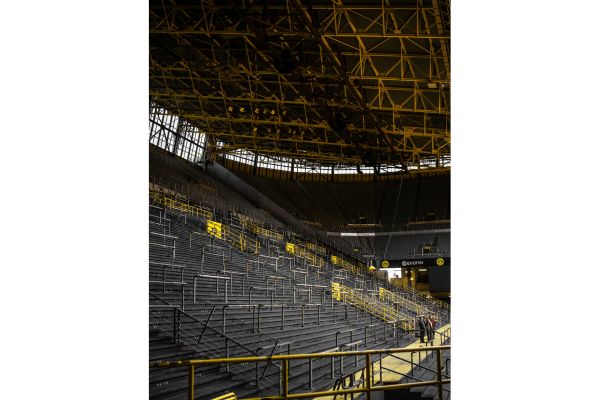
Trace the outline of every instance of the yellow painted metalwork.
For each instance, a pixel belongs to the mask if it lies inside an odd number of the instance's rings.
[[[234,147],[252,150],[262,154],[276,154],[288,157],[361,164],[361,156],[354,153],[355,143],[351,138],[355,132],[367,138],[360,141],[361,146],[396,162],[403,159],[409,166],[427,168],[421,161],[431,158],[444,161],[450,154],[450,9],[448,0],[434,0],[425,7],[419,3],[398,7],[385,0],[364,6],[347,5],[340,1],[319,5],[319,30],[312,29],[314,22],[301,1],[291,0],[269,6],[269,16],[265,16],[261,31],[295,42],[309,41],[318,45],[305,47],[302,54],[315,62],[303,65],[303,74],[283,73],[270,65],[280,52],[260,46],[257,31],[243,24],[225,8],[210,0],[200,0],[192,6],[176,1],[150,6],[149,35],[160,45],[152,48],[149,65],[149,95],[163,104],[171,104],[173,114],[198,123],[206,134],[222,142],[224,147],[214,150],[219,153],[231,151]],[[340,140],[335,130],[325,122],[331,117],[331,108],[359,116],[344,129],[350,134]],[[192,36],[213,45],[196,48],[201,56],[192,58],[189,52],[178,52],[175,59],[168,47],[185,48],[192,45]],[[231,48],[215,38],[241,38],[246,52]],[[327,90],[341,94],[328,97],[327,104],[317,100],[325,88],[316,82],[327,82]],[[214,91],[210,89],[225,84],[247,89]],[[210,19],[207,25],[197,22]],[[292,11],[296,18],[288,17]]]
[[[304,259],[310,263],[314,266],[318,267],[322,267],[325,265],[325,261],[321,258],[307,250],[297,245],[295,245],[295,251],[294,255],[295,255]]]
[[[285,245],[285,248],[286,252],[292,255],[295,255],[295,245],[292,243],[287,242]]]
[[[332,297],[334,294],[334,284],[337,285],[335,290],[341,292],[341,297],[336,299],[352,305],[368,314],[376,317],[390,324],[396,324],[404,330],[414,329],[414,321],[411,317],[380,301],[375,297],[367,296],[356,290],[341,284],[337,283],[332,283]]]
[[[237,395],[233,392],[231,392],[214,398],[210,400],[235,400],[237,399]]]
[[[341,299],[341,288],[339,283],[333,282],[331,284],[332,293],[332,297],[336,300],[340,301]]]
[[[325,255],[326,253],[326,248],[322,246],[320,246],[314,243],[308,242],[302,242],[301,245],[302,245],[308,249],[320,254]]]
[[[244,233],[233,228],[229,226],[224,226],[224,239],[231,244],[242,251],[246,251],[255,254],[259,254],[260,250],[260,244],[257,240],[248,238]]]
[[[394,286],[400,287],[404,290],[409,291],[409,292],[422,297],[423,295],[419,292],[413,288],[402,282],[398,280],[391,280],[390,283]],[[450,307],[448,303],[442,301],[434,298],[430,298],[429,300],[433,302],[439,307],[448,311]]]
[[[180,211],[186,214],[196,216],[207,219],[211,219],[213,216],[212,212],[203,208],[195,206],[165,195],[161,193],[162,194],[157,195],[155,201],[164,206],[172,209]]]
[[[382,358],[380,362],[373,363],[373,372],[372,376],[376,379],[374,383],[385,384],[396,383],[400,377],[409,375],[413,367],[410,363],[397,357],[391,356],[387,356]],[[445,338],[450,338],[450,325],[448,324],[436,330],[437,333],[433,342],[433,346],[442,346]],[[404,348],[416,351],[424,345],[418,339]],[[345,379],[349,381],[359,382],[362,378],[362,370],[355,373],[353,377],[349,375]],[[336,395],[331,395],[323,398],[323,400],[336,400]],[[330,389],[335,392],[335,387]]]
[[[210,220],[208,222],[207,220],[207,225],[206,229],[208,234],[220,239],[224,238],[223,237],[223,233],[222,224],[218,222]]]
[[[290,354],[266,356],[258,356],[227,358],[205,359],[154,362],[150,363],[150,368],[191,367],[201,365],[211,365],[268,362],[282,362],[281,374],[283,394],[272,396],[265,396],[257,398],[247,398],[243,400],[280,400],[302,398],[312,398],[334,396],[356,393],[366,393],[368,399],[372,390],[381,391],[424,386],[439,386],[452,383],[450,379],[442,379],[441,368],[441,362],[437,363],[438,372],[435,380],[411,383],[382,385],[375,386],[376,383],[382,383],[382,379],[377,380],[378,371],[376,369],[376,365],[370,362],[373,355],[387,356],[397,354],[416,352],[435,352],[439,358],[441,351],[451,351],[451,346],[430,346],[428,347],[415,347],[354,351],[299,354]],[[334,358],[365,355],[366,359],[365,365],[360,374],[364,373],[364,380],[362,386],[354,389],[342,389],[323,391],[308,392],[289,394],[289,376],[287,372],[290,360],[312,359],[319,358]],[[189,377],[188,382],[193,384],[193,377]],[[220,396],[221,400],[232,398]],[[188,389],[188,393],[193,393],[193,389]]]
[[[261,226],[253,225],[251,228],[252,232],[259,236],[276,240],[281,241],[284,239],[283,235],[275,231],[260,227]]]
[[[420,315],[425,314],[432,314],[436,316],[436,320],[440,321],[439,315],[438,315],[429,309],[421,305],[403,297],[380,286],[379,291],[379,297],[380,301],[388,301],[396,304],[415,313]]]

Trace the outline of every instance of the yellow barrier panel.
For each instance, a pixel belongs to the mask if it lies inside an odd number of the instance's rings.
[[[289,242],[285,244],[285,248],[286,252],[292,255],[295,255],[295,245],[293,243],[289,243]]]
[[[224,238],[223,237],[223,233],[222,224],[218,222],[210,220],[208,221],[207,222],[207,228],[206,226],[207,233],[220,239]]]
[[[338,283],[333,282],[331,283],[332,293],[332,297],[336,300],[340,301],[341,299],[341,291],[340,284]]]

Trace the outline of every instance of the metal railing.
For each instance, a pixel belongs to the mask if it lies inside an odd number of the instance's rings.
[[[437,322],[440,320],[439,315],[432,310],[424,306],[410,300],[394,292],[392,292],[380,286],[379,291],[379,299],[382,301],[388,301],[396,304],[404,308],[417,314],[434,314],[436,317]]]
[[[169,362],[150,362],[150,368],[188,367],[188,390],[187,399],[194,400],[196,393],[196,368],[205,365],[220,365],[258,363],[262,362],[275,363],[280,362],[279,372],[280,382],[280,395],[263,396],[255,398],[248,398],[244,400],[270,400],[325,397],[358,393],[366,393],[366,400],[371,400],[373,391],[383,391],[428,386],[437,386],[437,400],[443,400],[444,385],[452,383],[450,379],[444,379],[442,364],[442,351],[450,351],[450,346],[433,346],[424,348],[400,348],[357,351],[343,351],[302,354],[288,354],[264,356],[239,357],[207,359],[185,360]],[[364,367],[353,373],[362,374],[363,378],[359,384],[350,389],[342,389],[336,388],[332,390],[294,393],[290,393],[289,377],[290,361],[295,360],[306,360],[310,362],[314,359],[330,359],[363,356]],[[432,352],[436,357],[436,380],[394,384],[383,384],[382,372],[376,373],[374,366],[379,360],[372,361],[375,358],[404,353],[420,352],[423,351]]]
[[[286,249],[288,253],[303,259],[312,265],[316,267],[321,267],[325,266],[326,262],[321,258],[312,253],[304,248],[297,245],[296,244],[291,252],[287,247]]]
[[[364,295],[358,291],[338,283],[331,283],[332,297],[335,299],[351,305],[370,315],[376,317],[405,331],[414,330],[414,321],[407,316],[390,306],[377,300],[376,298]]]
[[[212,212],[203,208],[192,205],[176,199],[165,195],[159,192],[154,198],[155,201],[164,206],[172,209],[180,211],[186,214],[196,216],[207,219],[211,219],[213,216]]]

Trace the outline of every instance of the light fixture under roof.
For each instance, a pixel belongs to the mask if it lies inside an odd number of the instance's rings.
[[[437,84],[434,82],[429,82],[428,81],[427,86],[429,89],[433,89],[437,88]]]

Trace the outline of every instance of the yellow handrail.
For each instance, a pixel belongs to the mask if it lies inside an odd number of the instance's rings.
[[[319,257],[297,244],[287,242],[285,246],[285,249],[289,254],[297,256],[304,259],[310,263],[314,266],[318,267],[322,267],[325,265],[325,261]]]
[[[263,396],[256,398],[247,398],[243,400],[279,400],[299,398],[310,398],[350,394],[355,393],[366,393],[367,399],[371,398],[372,391],[382,391],[424,386],[437,386],[437,399],[442,400],[443,390],[443,385],[450,384],[451,379],[443,379],[442,366],[442,351],[449,351],[452,346],[433,346],[424,348],[417,347],[382,349],[373,350],[295,354],[225,358],[151,362],[149,368],[188,367],[188,399],[193,399],[195,394],[195,385],[194,381],[195,367],[203,365],[249,363],[281,361],[280,373],[282,384],[282,395],[270,396]],[[362,369],[365,375],[361,386],[353,389],[336,389],[329,391],[306,392],[289,394],[289,360],[310,359],[332,358],[365,355],[365,365]],[[431,352],[436,354],[436,380],[409,383],[373,386],[382,382],[381,376],[376,373],[372,359],[373,355],[387,356],[392,354],[407,353],[414,352]]]
[[[392,280],[392,281],[389,282],[394,286],[399,287],[412,293],[420,297],[427,298],[424,296],[419,292],[413,288],[405,284],[405,283]],[[426,299],[434,303],[439,307],[446,310],[449,310],[450,306],[446,302],[433,298],[428,298]]]
[[[255,225],[254,224],[251,228],[252,232],[259,236],[280,241],[284,239],[283,235],[277,232]]]
[[[211,219],[213,216],[212,212],[203,208],[188,204],[172,197],[167,196],[159,192],[155,192],[154,197],[154,201],[156,201],[160,204],[166,207],[186,213],[186,214],[196,216],[207,219]]]
[[[337,300],[350,304],[358,308],[368,314],[376,317],[388,323],[400,324],[400,327],[404,330],[410,330],[414,329],[414,321],[411,317],[404,314],[392,307],[379,301],[375,298],[367,296],[354,289],[335,282],[334,281],[331,285],[332,291],[332,297]]]
[[[380,286],[379,291],[379,299],[382,301],[390,301],[396,303],[405,308],[417,314],[433,314],[436,316],[436,320],[440,321],[439,315],[426,307],[407,299],[400,296],[396,293],[390,291]]]
[[[255,254],[259,254],[260,250],[260,244],[258,240],[249,238],[241,232],[231,227],[215,221],[209,220],[207,222],[206,230],[208,234],[216,238],[224,240],[242,251],[246,251]]]

